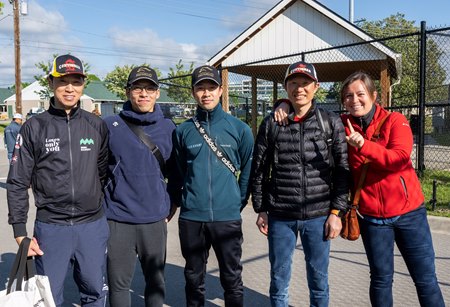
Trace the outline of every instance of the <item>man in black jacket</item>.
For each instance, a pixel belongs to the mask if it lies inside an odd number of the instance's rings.
[[[37,209],[33,238],[28,252],[28,256],[35,256],[37,274],[49,276],[52,293],[57,306],[62,306],[64,280],[69,267],[73,267],[75,280],[80,291],[81,306],[104,306],[107,288],[105,283],[106,249],[109,230],[101,204],[102,194],[102,187],[106,177],[108,158],[108,134],[106,125],[99,117],[80,109],[80,98],[83,92],[86,77],[82,62],[73,55],[63,55],[55,58],[48,79],[50,87],[54,94],[50,101],[49,109],[25,122],[18,136],[10,167],[7,182],[7,195],[9,211],[9,223],[13,226],[14,236],[18,244],[27,236],[26,228],[27,214],[29,209],[28,190],[31,184]]]
[[[288,306],[288,291],[291,274],[292,257],[299,235],[304,249],[311,306],[328,306],[329,298],[328,271],[330,244],[329,239],[337,238],[342,227],[340,218],[347,209],[347,202],[349,183],[349,172],[347,158],[347,149],[344,128],[338,115],[331,112],[327,113],[327,123],[331,128],[331,135],[327,136],[323,130],[323,120],[319,119],[325,110],[318,110],[313,98],[319,87],[316,71],[313,65],[305,62],[297,62],[288,67],[284,82],[292,112],[288,117],[288,125],[274,129],[274,122],[271,115],[265,118],[259,129],[255,144],[252,169],[252,201],[254,209],[258,214],[257,225],[260,231],[268,236],[271,271],[270,298],[272,306]]]

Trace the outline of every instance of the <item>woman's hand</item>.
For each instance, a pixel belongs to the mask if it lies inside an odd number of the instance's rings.
[[[359,149],[364,145],[365,140],[363,136],[358,132],[355,132],[351,123],[349,119],[347,119],[347,123],[350,131],[350,135],[348,136],[346,136],[347,143],[350,145]]]
[[[288,123],[288,116],[290,108],[290,105],[286,102],[282,101],[276,109],[275,108],[274,114],[274,118],[277,123],[281,125],[287,125]]]

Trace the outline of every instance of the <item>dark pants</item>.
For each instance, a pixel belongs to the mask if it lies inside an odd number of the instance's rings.
[[[37,221],[35,222],[34,235],[37,239],[40,246],[45,255],[35,258],[36,270],[39,275],[47,275],[49,279],[52,292],[56,306],[62,306],[64,301],[63,294],[64,283],[66,275],[69,269],[73,267],[73,276],[79,290],[81,299],[81,306],[97,307],[101,307],[105,306],[107,288],[106,281],[106,249],[109,232],[106,218],[102,217],[96,221],[88,223],[72,225],[67,226],[44,223]]]
[[[110,307],[126,307],[131,305],[130,289],[135,270],[136,260],[137,255],[141,264],[145,280],[145,306],[150,307],[154,307],[163,306],[165,295],[165,287],[164,270],[166,258],[167,226],[165,220],[147,224],[130,224],[117,222],[108,220],[111,234],[108,243],[108,272]]]
[[[241,259],[243,238],[240,219],[236,221],[216,222],[198,222],[181,219],[179,219],[179,234],[182,254],[186,261],[184,272],[186,283],[185,290],[187,306],[204,306],[205,302],[205,282],[206,266],[210,247],[212,246],[217,257],[220,273],[220,281],[224,291],[224,296],[225,306],[234,307],[243,306],[243,284],[241,276],[242,270]]]
[[[421,307],[444,307],[443,297],[438,284],[435,272],[435,257],[430,230],[426,215],[426,209],[422,208],[403,215],[395,221],[391,223],[382,225],[374,224],[365,220],[360,220],[361,233],[370,267],[370,298],[372,306],[379,307],[386,307],[393,306],[392,287],[394,268],[394,242],[396,243],[399,250],[403,257],[415,285]]]

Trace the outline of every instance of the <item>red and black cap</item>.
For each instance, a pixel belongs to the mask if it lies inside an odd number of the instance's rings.
[[[292,64],[288,67],[284,80],[284,84],[286,84],[287,79],[292,76],[294,75],[301,74],[306,76],[310,78],[316,82],[318,82],[317,74],[315,68],[312,64],[301,61]]]
[[[55,58],[53,62],[52,69],[49,75],[58,78],[66,75],[73,74],[77,74],[86,77],[83,64],[80,59],[70,54],[62,55]]]

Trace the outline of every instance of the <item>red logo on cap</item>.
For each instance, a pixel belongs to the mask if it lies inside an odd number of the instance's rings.
[[[66,67],[66,71],[75,71],[76,67],[75,62],[73,59],[69,59],[67,61],[66,59],[65,65],[66,63],[65,69]]]

